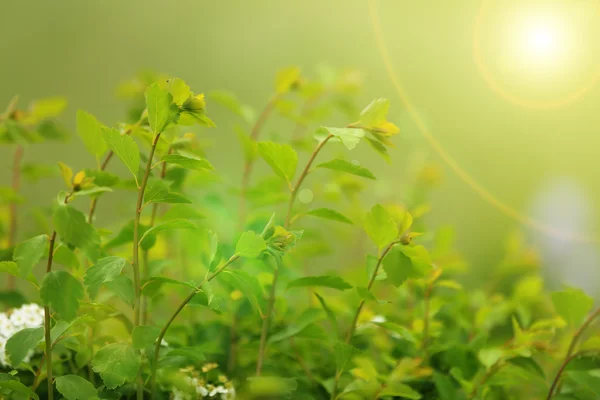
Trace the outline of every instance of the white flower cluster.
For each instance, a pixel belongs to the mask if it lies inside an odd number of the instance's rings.
[[[6,359],[5,348],[7,340],[13,335],[19,331],[26,328],[35,328],[43,326],[44,316],[44,311],[42,307],[34,303],[24,305],[17,309],[13,309],[4,313],[0,313],[0,366],[8,367],[10,362]],[[23,361],[28,362],[33,353],[31,351]]]
[[[218,380],[218,384],[213,384],[206,382],[203,378],[191,375],[193,376],[186,376],[185,381],[189,386],[189,390],[181,390],[176,388],[172,388],[173,400],[184,400],[207,399],[233,400],[236,396],[235,389],[230,381],[225,377],[221,375]],[[216,364],[208,364],[203,368],[203,372],[207,372],[207,370],[216,367]]]

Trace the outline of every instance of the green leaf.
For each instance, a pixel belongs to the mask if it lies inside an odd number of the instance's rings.
[[[154,344],[158,337],[160,332],[160,328],[153,326],[145,325],[140,326],[136,326],[132,333],[132,344],[134,349],[144,349]]]
[[[178,203],[185,203],[189,204],[191,201],[182,195],[174,192],[170,192],[168,186],[163,180],[153,179],[148,182],[145,192],[144,197],[145,204],[152,203],[169,203],[173,204]]]
[[[340,222],[348,224],[354,224],[351,220],[342,214],[334,210],[327,208],[320,208],[311,210],[306,214],[313,216],[334,221]]]
[[[236,245],[236,255],[243,257],[251,258],[255,258],[259,256],[266,248],[266,244],[264,239],[258,234],[252,231],[247,231],[241,235]]]
[[[162,156],[161,160],[163,162],[175,164],[187,169],[199,171],[210,170],[214,170],[214,167],[207,160],[200,158],[194,158],[186,156],[179,154],[170,154]]]
[[[69,321],[75,318],[79,306],[79,302],[84,298],[84,291],[79,281],[66,271],[51,271],[45,275],[40,288],[40,294],[43,304],[51,307],[64,319]]]
[[[237,270],[225,270],[220,275],[220,279],[232,287],[242,292],[244,296],[250,303],[255,310],[262,316],[263,302],[264,297],[262,288],[256,277],[247,273],[248,272]]]
[[[340,159],[335,159],[330,161],[317,165],[317,168],[324,168],[339,171],[346,172],[358,176],[363,177],[374,180],[376,179],[372,172],[365,168],[354,164],[348,161]]]
[[[248,378],[249,384],[249,391],[251,394],[251,398],[256,399],[291,399],[291,393],[297,389],[298,385],[296,378],[285,378],[273,376],[257,376]]]
[[[9,390],[13,394],[20,394],[26,397],[17,396],[13,396],[10,398],[19,399],[27,399],[32,398],[35,400],[39,400],[39,396],[28,387],[16,380],[4,380],[0,382],[0,389],[5,389]],[[0,393],[4,395],[4,391],[1,391]]]
[[[392,382],[387,382],[384,388],[381,392],[381,396],[395,396],[403,398],[411,399],[416,400],[421,399],[421,395],[409,386],[398,381],[390,381]]]
[[[375,205],[367,215],[364,224],[364,228],[366,232],[375,244],[376,244],[380,250],[394,240],[399,234],[397,226],[392,216],[385,208],[380,205]]]
[[[168,89],[172,96],[173,102],[178,105],[182,105],[192,94],[190,87],[181,79],[176,77],[168,80]]]
[[[234,128],[234,130],[242,146],[244,157],[246,161],[251,162],[255,160],[257,156],[258,152],[258,145],[256,141],[252,140],[249,134],[244,130],[240,127],[236,125]]]
[[[158,368],[167,367],[171,365],[176,365],[182,358],[185,362],[185,365],[195,364],[199,364],[205,362],[206,358],[202,352],[198,348],[192,347],[182,347],[171,350],[159,360]]]
[[[348,369],[348,365],[351,359],[355,354],[359,353],[358,349],[350,345],[340,341],[338,341],[334,346],[335,355],[336,367],[337,374],[341,374]]]
[[[32,238],[18,244],[15,248],[13,254],[13,260],[17,263],[20,273],[19,271],[21,277],[27,277],[31,272],[33,268],[45,254],[48,239],[47,235],[43,234]]]
[[[408,279],[418,277],[413,266],[411,258],[398,249],[393,249],[386,257],[383,262],[383,268],[387,275],[389,280],[397,287],[403,284]]]
[[[331,134],[336,140],[338,140],[349,150],[353,150],[356,146],[365,135],[364,130],[355,128],[339,128],[325,127],[321,127],[317,129],[314,135],[318,141],[322,141]]]
[[[114,129],[103,129],[103,136],[106,144],[121,160],[129,170],[137,181],[137,175],[139,170],[140,158],[139,148],[136,142],[128,135],[121,134],[119,131],[113,128]]]
[[[580,289],[568,288],[562,291],[552,293],[551,298],[557,313],[572,327],[576,327],[580,325],[593,306],[593,299]]]
[[[70,374],[57,377],[55,382],[57,390],[62,394],[66,400],[85,400],[97,398],[97,391],[93,384],[78,375]]]
[[[28,353],[36,347],[44,338],[44,330],[43,326],[38,328],[26,328],[19,331],[12,335],[8,340],[5,348],[6,352],[9,357],[10,364],[14,367],[16,367],[24,360]]]
[[[121,275],[110,281],[105,283],[106,288],[113,293],[122,300],[132,306],[133,306],[135,298],[135,293],[132,280],[128,277]]]
[[[19,269],[18,265],[14,262],[10,261],[0,261],[0,272],[5,272],[16,277],[19,277]]]
[[[279,70],[276,77],[275,88],[277,93],[282,94],[287,92],[291,90],[294,85],[299,81],[300,77],[300,68],[293,66]]]
[[[103,125],[92,115],[82,110],[78,110],[76,119],[77,121],[77,133],[81,138],[88,152],[98,158],[108,149],[103,138]]]
[[[126,382],[131,382],[136,378],[141,362],[140,356],[130,345],[122,343],[113,343],[101,348],[94,356],[92,362],[93,370],[100,374],[104,383],[108,389],[113,389],[124,384]]]
[[[145,241],[150,240],[150,237],[157,234],[161,232],[176,230],[192,230],[198,228],[195,224],[183,219],[173,219],[154,226],[146,231],[143,235],[140,240],[140,244],[143,245]]]
[[[300,287],[326,287],[339,290],[347,290],[353,287],[341,278],[337,276],[311,276],[309,277],[304,277],[288,282],[287,289],[295,288]]]
[[[176,123],[179,117],[179,110],[176,104],[173,103],[173,96],[167,91],[161,88],[158,83],[154,83],[147,88],[145,93],[146,105],[148,113],[148,122],[155,135],[163,132],[169,124]]]
[[[260,155],[267,163],[277,175],[289,183],[291,183],[296,171],[298,160],[298,156],[295,150],[291,146],[272,142],[260,142],[258,145],[258,151]]]
[[[328,318],[331,325],[332,331],[330,331],[333,338],[335,339],[338,337],[339,333],[339,329],[337,321],[335,314],[327,304],[324,298],[318,294],[319,293],[314,292],[315,295],[318,299],[320,303]]]
[[[84,214],[70,206],[66,205],[60,205],[54,208],[53,221],[55,229],[63,241],[75,247],[82,248],[86,247],[97,238],[97,234],[93,226],[88,223]]]
[[[95,265],[94,265],[87,270],[84,279],[84,283],[87,289],[91,299],[95,298],[102,284],[113,281],[115,279],[121,274],[122,270],[128,261],[122,257],[110,256],[98,260]]]
[[[389,108],[389,100],[383,98],[379,98],[372,101],[361,113],[359,122],[361,126],[363,126],[369,129],[381,131],[390,135],[398,133],[398,128],[392,123],[387,121],[387,116]]]

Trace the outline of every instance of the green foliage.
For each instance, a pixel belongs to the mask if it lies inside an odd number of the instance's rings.
[[[217,122],[225,128],[217,136],[204,129],[216,126],[207,113],[207,100],[178,78],[143,72],[119,90],[129,99],[128,121],[107,127],[85,110],[73,116],[78,136],[92,157],[84,170],[53,159],[54,168],[31,162],[11,172],[35,182],[61,174],[64,182],[51,193],[40,193],[39,198],[57,198],[52,207],[21,211],[27,201],[17,187],[0,187],[0,275],[13,282],[0,292],[0,303],[11,308],[0,315],[0,398],[10,399],[62,397],[68,399],[231,397],[234,389],[242,399],[436,399],[445,400],[556,399],[585,400],[597,398],[600,345],[592,296],[574,287],[548,294],[535,251],[512,237],[497,268],[486,264],[471,268],[455,248],[450,228],[431,229],[426,218],[435,171],[428,165],[395,183],[393,190],[380,190],[373,172],[362,165],[360,146],[370,147],[390,162],[397,128],[393,121],[398,112],[386,99],[375,99],[361,111],[354,103],[359,81],[355,72],[321,66],[314,77],[293,66],[279,71],[264,109],[258,112],[227,91],[212,91],[207,99],[234,114]],[[44,140],[64,140],[66,132],[55,119],[66,105],[60,98],[36,102],[23,111],[14,100],[0,116],[0,142],[18,153]],[[271,119],[284,120],[293,128],[264,137]],[[226,160],[218,160],[210,147],[217,140],[232,148]],[[243,166],[240,174],[225,175],[217,167],[225,163]],[[235,135],[241,141],[241,160],[235,160]],[[21,304],[41,300],[42,309]],[[114,164],[120,160],[127,169],[123,174]],[[474,285],[478,276],[485,276],[485,285]],[[379,203],[368,210],[365,201]],[[352,159],[342,153],[354,150]]]

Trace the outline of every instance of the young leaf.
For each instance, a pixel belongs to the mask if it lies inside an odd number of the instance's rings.
[[[73,246],[80,248],[85,247],[91,243],[97,238],[97,234],[93,227],[88,223],[84,214],[70,206],[66,205],[60,205],[55,208],[53,215],[53,221],[55,229],[63,241]]]
[[[140,159],[139,149],[137,143],[128,135],[121,134],[119,131],[113,128],[114,129],[103,129],[103,136],[106,144],[122,161],[133,175],[136,180],[139,169]]]
[[[352,346],[343,342],[337,341],[334,347],[335,352],[336,368],[337,374],[340,374],[347,370],[349,362],[353,356],[359,352],[359,350]]]
[[[351,220],[342,214],[334,210],[326,208],[320,208],[311,210],[306,214],[313,216],[334,221],[340,222],[348,224],[354,224]]]
[[[354,164],[345,160],[339,159],[335,159],[330,161],[317,165],[317,168],[323,168],[345,172],[370,179],[375,180],[375,176],[367,169],[363,167]]]
[[[18,265],[20,277],[26,278],[31,272],[34,265],[35,266],[44,255],[48,241],[48,237],[44,234],[32,238],[26,241],[19,243],[15,248],[13,254],[13,260]]]
[[[364,224],[364,228],[366,232],[380,250],[395,239],[399,234],[397,226],[393,218],[383,206],[379,205],[375,205],[367,215]]]
[[[84,292],[83,288],[77,279],[65,271],[51,271],[45,275],[40,288],[40,294],[43,304],[51,307],[64,319],[69,321],[75,318],[79,306],[79,302],[84,298]]]
[[[409,386],[401,382],[397,381],[388,381],[385,386],[383,390],[380,392],[381,396],[395,396],[408,399],[417,400],[422,398],[421,394],[420,394]]]
[[[399,130],[396,125],[387,121],[387,116],[389,108],[389,100],[383,98],[379,98],[372,101],[361,113],[359,123],[367,129],[376,130],[381,133],[390,135],[397,134]]]
[[[575,327],[581,324],[593,305],[593,299],[580,289],[568,288],[562,291],[552,293],[551,298],[557,313],[572,327]]]
[[[137,375],[141,362],[140,356],[130,345],[122,343],[113,343],[101,348],[94,356],[92,363],[93,370],[100,374],[105,385],[108,389],[113,389],[127,382],[133,381]]]
[[[383,267],[390,281],[397,287],[403,284],[407,279],[411,278],[418,277],[412,263],[411,259],[400,250],[398,249],[393,249],[386,257],[383,262]]]
[[[341,278],[337,276],[312,276],[310,277],[303,277],[289,282],[286,289],[301,287],[326,287],[335,289],[340,290],[345,290],[353,287]]]
[[[199,171],[208,170],[214,170],[214,168],[207,160],[199,158],[194,158],[186,156],[179,154],[167,154],[169,155],[164,155],[161,159],[162,162],[170,163],[179,165],[187,169],[195,170]]]
[[[146,231],[143,235],[140,240],[140,244],[143,245],[145,241],[148,241],[153,236],[161,232],[175,230],[189,230],[198,228],[196,225],[186,220],[182,219],[173,219],[154,226]]]
[[[98,158],[106,151],[107,147],[102,135],[103,125],[92,115],[82,110],[78,110],[76,119],[77,123],[77,133],[81,138],[88,152]]]
[[[258,151],[260,155],[269,165],[278,176],[290,183],[294,176],[296,171],[298,159],[297,153],[291,146],[272,142],[260,142],[258,145]]]
[[[87,270],[84,279],[84,283],[87,289],[91,299],[95,298],[102,284],[113,281],[116,277],[120,276],[122,270],[128,261],[123,258],[114,256],[110,256],[98,260],[95,265],[94,265]]]
[[[348,150],[353,150],[356,146],[365,135],[364,130],[355,128],[339,128],[325,127],[321,127],[317,129],[314,135],[317,140],[320,141],[324,140],[327,136],[332,135],[336,139],[340,141]]]
[[[38,328],[26,328],[17,332],[8,339],[5,346],[5,350],[9,358],[10,363],[13,367],[17,367],[25,358],[29,352],[35,348],[44,338],[44,330],[43,326]]]
[[[153,326],[145,325],[140,326],[136,326],[132,333],[132,344],[134,349],[144,349],[154,344],[160,332],[160,328]]]
[[[78,375],[68,374],[56,378],[56,388],[66,400],[85,400],[97,398],[97,391],[93,384]]]
[[[252,231],[247,231],[241,235],[236,245],[236,254],[242,257],[255,258],[259,256],[266,248],[266,244],[263,238],[258,234]]]
[[[174,104],[172,95],[167,91],[161,88],[158,83],[154,83],[147,88],[145,93],[146,105],[148,113],[148,122],[154,134],[160,134],[166,129],[169,124],[176,123],[179,117],[179,110],[176,104]]]

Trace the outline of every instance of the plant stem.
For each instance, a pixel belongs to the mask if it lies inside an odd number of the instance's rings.
[[[47,383],[48,399],[53,400],[52,363],[52,352],[51,329],[51,323],[50,310],[48,305],[44,305],[44,324],[45,346],[46,372],[47,378]],[[48,258],[46,270],[46,274],[50,273],[52,269],[54,246],[57,234],[54,230],[50,239]]]
[[[187,296],[177,308],[163,327],[156,341],[151,369],[151,398],[153,398],[156,391],[156,374],[161,344],[167,331],[172,323],[183,309],[202,288],[203,285],[211,281],[219,275],[219,274],[240,257],[238,255],[234,255],[213,273],[205,278],[202,283]]]
[[[134,282],[135,297],[133,315],[134,313],[134,327],[139,326],[140,325],[141,307],[141,287],[139,261],[139,237],[140,219],[142,210],[146,185],[149,178],[153,163],[153,157],[160,137],[160,133],[157,133],[152,142],[144,174],[138,192],[138,196],[136,205],[133,234],[133,258],[132,262]],[[137,390],[137,399],[142,400],[144,388],[143,381],[144,380],[138,379]]]
[[[573,354],[578,343],[580,339],[583,334],[587,329],[600,315],[600,308],[599,308],[588,316],[584,322],[580,327],[575,333],[571,341],[564,359],[554,379],[547,395],[546,400],[550,400],[554,394],[555,388],[557,391],[560,389],[559,384],[560,379],[564,370],[569,362],[574,358]]]
[[[92,223],[93,222],[93,218],[97,205],[98,200],[99,198],[98,197],[94,197],[91,201],[90,206],[90,208],[88,216],[88,223]],[[100,167],[100,171],[104,171],[107,167],[109,162],[113,156],[114,155],[113,151],[109,151],[106,156]]]
[[[383,261],[383,260],[395,245],[400,242],[396,240],[392,242],[379,254],[375,268],[367,286],[367,290],[370,292],[372,287],[373,286]],[[345,344],[350,344],[352,338],[356,329],[357,324],[361,313],[365,303],[364,299],[360,301],[360,302],[351,324],[345,339]],[[333,400],[336,399],[339,382],[340,377],[341,379],[341,373],[337,373],[334,380],[334,384],[333,389],[331,395],[331,399]]]
[[[15,194],[18,194],[20,190],[21,166],[23,155],[23,148],[19,143],[15,150],[12,169],[12,189]],[[15,201],[11,201],[9,209],[9,223],[8,246],[10,248],[16,244],[18,218],[17,213],[17,205]],[[14,276],[9,274],[7,284],[7,289],[10,291],[15,290],[16,280]]]
[[[239,212],[238,210],[240,230],[245,222],[246,212],[246,196],[254,164],[254,160],[246,159],[244,165],[243,174],[240,192],[239,207]],[[250,136],[251,141],[256,142],[258,139],[262,129],[277,102],[280,98],[281,94],[274,94],[271,98],[257,119],[252,128]]]
[[[273,278],[269,295],[267,310],[262,323],[259,351],[257,359],[256,376],[260,376],[263,364],[270,325],[271,317],[272,317],[276,293],[276,285],[278,280],[279,268],[277,267],[274,271]],[[309,172],[314,161],[327,142],[334,136],[329,134],[325,139],[318,143],[310,157],[305,167],[301,173],[297,181],[295,186],[291,189],[291,193],[286,216],[284,224],[284,228],[288,229],[292,225],[291,216],[294,204],[298,191]]]

